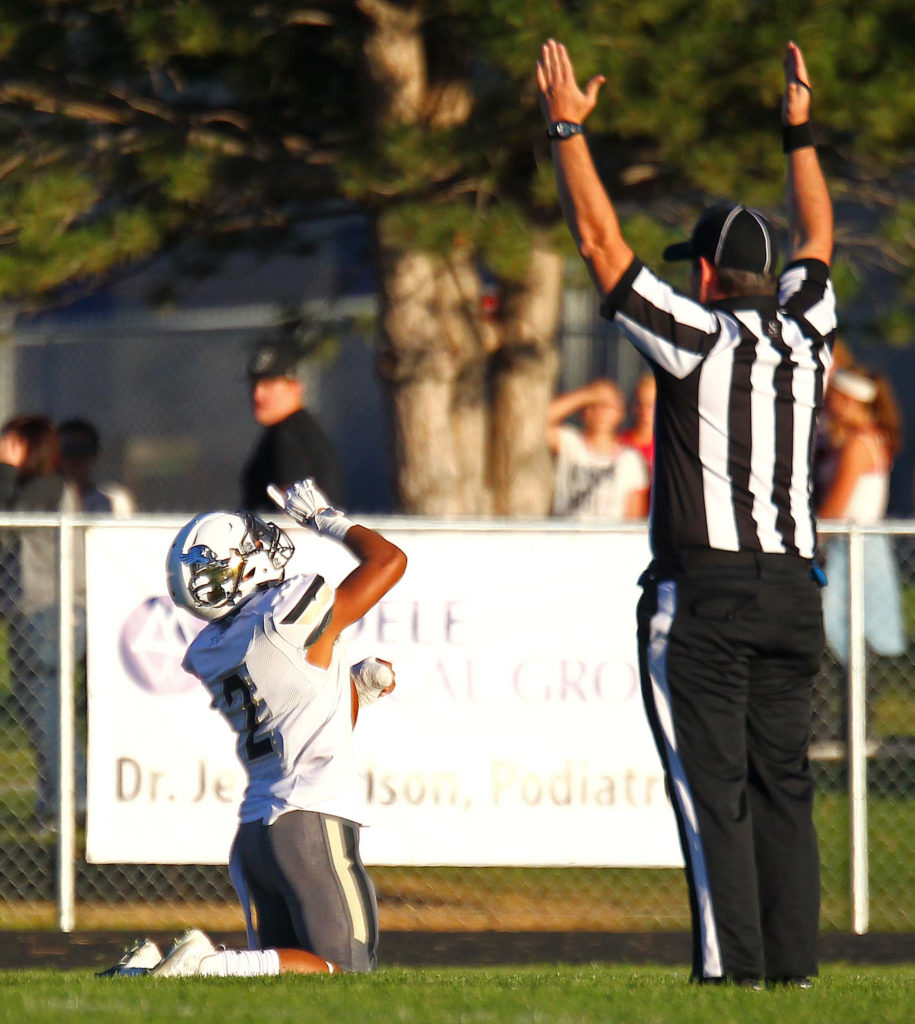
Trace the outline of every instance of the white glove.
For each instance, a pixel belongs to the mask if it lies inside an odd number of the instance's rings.
[[[359,708],[364,707],[377,701],[385,692],[392,688],[396,678],[390,664],[375,657],[370,657],[350,667],[351,677],[357,693]]]
[[[325,533],[341,541],[353,523],[340,511],[330,506],[328,500],[310,477],[290,486],[284,494],[273,484],[268,485],[267,490],[269,497],[293,519],[302,525],[309,525],[318,533]]]

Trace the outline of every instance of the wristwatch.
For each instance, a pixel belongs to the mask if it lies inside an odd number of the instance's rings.
[[[582,124],[561,120],[552,123],[547,130],[547,137],[553,140],[561,140],[569,138],[575,135],[584,133],[584,128]]]

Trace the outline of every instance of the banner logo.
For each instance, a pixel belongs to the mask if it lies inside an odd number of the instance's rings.
[[[186,648],[206,624],[179,610],[168,596],[155,596],[145,600],[131,612],[122,625],[119,644],[122,663],[131,679],[145,691],[158,695],[179,695],[189,691],[199,684],[196,678],[183,670],[181,664]]]

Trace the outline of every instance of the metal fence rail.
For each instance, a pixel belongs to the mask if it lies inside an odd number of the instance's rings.
[[[242,927],[226,869],[203,865],[99,865],[86,863],[83,842],[85,747],[85,637],[81,546],[85,527],[107,525],[97,517],[6,514],[0,524],[0,927],[114,928],[175,927],[189,922],[223,930]],[[815,693],[811,755],[818,787],[816,814],[821,845],[824,929],[902,931],[915,929],[915,676],[915,523],[898,521],[864,529],[825,523],[820,531],[839,609],[830,608],[829,645]],[[681,929],[689,924],[683,873],[677,869],[384,867],[373,869],[384,929],[626,930]],[[371,525],[423,531],[450,529],[447,523],[376,518]],[[179,526],[184,517],[162,515],[133,519],[130,527]],[[486,522],[478,528],[523,531],[532,524]],[[568,530],[564,523],[536,524],[535,529]]]

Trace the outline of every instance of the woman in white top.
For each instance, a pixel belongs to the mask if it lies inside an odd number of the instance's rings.
[[[622,391],[611,381],[602,379],[554,398],[549,407],[547,421],[547,442],[556,459],[553,515],[573,518],[613,520],[645,518],[648,512],[649,475],[646,463],[641,454],[620,440],[619,431],[626,414],[626,406]],[[563,422],[580,412],[582,426],[581,430]]]
[[[836,371],[827,390],[826,401],[832,436],[837,439],[839,448],[834,474],[818,511],[819,518],[849,520],[859,524],[874,524],[885,517],[888,502],[890,470],[900,442],[899,414],[887,382],[855,368]],[[884,535],[867,535],[865,539],[865,632],[868,645],[877,653],[896,657],[905,651],[906,645],[901,613],[897,564],[890,539]],[[827,642],[843,665],[848,660],[847,610],[848,572],[846,543],[839,539],[830,544],[827,557],[828,586],[824,593],[824,614]]]

